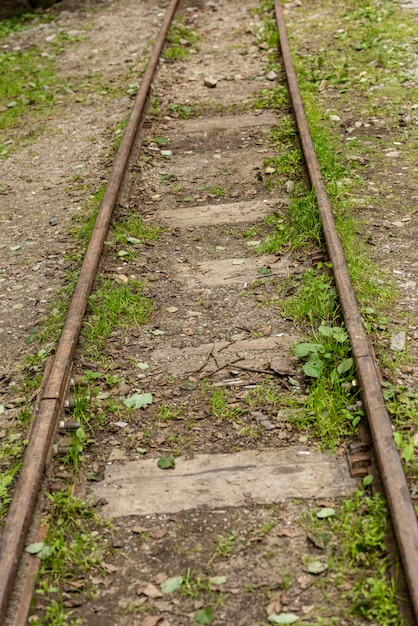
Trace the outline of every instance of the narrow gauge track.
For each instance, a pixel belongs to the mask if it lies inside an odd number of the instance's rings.
[[[80,332],[88,301],[96,275],[111,220],[135,145],[141,132],[152,83],[170,24],[177,9],[178,0],[173,0],[170,4],[143,79],[112,170],[93,233],[84,260],[65,324],[52,365],[44,380],[35,421],[31,431],[23,465],[2,534],[0,557],[0,619],[4,619],[45,468],[64,402]],[[373,439],[374,448],[388,503],[415,614],[418,618],[418,525],[394,440],[379,381],[378,373],[356,302],[341,244],[337,234],[331,208],[321,176],[291,60],[281,4],[277,1],[275,7],[282,55],[295,117],[311,185],[314,189],[321,217],[324,235],[356,366],[362,392],[362,397]]]

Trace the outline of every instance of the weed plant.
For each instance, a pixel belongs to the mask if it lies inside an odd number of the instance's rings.
[[[144,224],[138,214],[132,212],[127,215],[121,215],[118,220],[114,221],[111,228],[111,232],[117,244],[134,244],[141,243],[145,241],[153,241],[159,238],[160,228]]]
[[[341,589],[341,595],[349,600],[351,605],[349,619],[363,619],[383,626],[400,625],[404,623],[397,609],[396,585],[394,579],[387,580],[386,572],[389,566],[389,557],[385,544],[385,538],[389,529],[388,510],[385,502],[380,494],[371,496],[362,488],[352,496],[342,501],[335,515],[324,519],[317,519],[317,510],[310,513],[309,520],[301,520],[315,538],[322,540],[321,544],[328,553],[328,573],[337,589]]]
[[[105,536],[108,524],[95,515],[92,506],[76,498],[66,491],[48,495],[52,508],[49,516],[48,533],[44,542],[45,546],[34,594],[42,598],[42,603],[48,602],[48,607],[40,623],[47,624],[59,624],[68,623],[68,611],[64,609],[59,587],[74,576],[76,570],[81,577],[99,565],[108,549],[107,542]],[[93,590],[89,588],[88,579],[84,578],[86,582],[85,592],[92,594]],[[93,534],[89,530],[90,526],[97,531]]]
[[[197,33],[180,22],[180,18],[177,18],[170,28],[167,39],[167,46],[163,53],[163,57],[168,61],[183,59],[189,56],[192,49],[192,45],[197,43],[200,39]]]
[[[89,299],[87,315],[81,334],[85,340],[85,350],[90,356],[97,355],[112,331],[116,328],[127,328],[132,325],[140,326],[146,322],[152,310],[152,304],[150,299],[142,295],[144,283],[133,279],[129,284],[119,284],[110,279],[99,276],[97,280],[94,292]]]

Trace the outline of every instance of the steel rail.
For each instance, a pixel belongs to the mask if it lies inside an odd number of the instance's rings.
[[[418,524],[407,483],[393,435],[389,416],[386,407],[379,380],[378,371],[371,352],[352,284],[341,241],[338,235],[331,205],[320,170],[291,56],[283,10],[280,0],[275,0],[275,10],[281,49],[289,90],[301,144],[311,183],[314,190],[322,223],[324,236],[333,270],[335,281],[357,371],[365,410],[372,435],[374,447],[382,480],[389,506],[415,616],[418,621]]]
[[[29,528],[50,448],[63,402],[69,376],[88,300],[97,271],[114,208],[116,204],[135,139],[143,117],[150,89],[166,39],[169,28],[180,0],[171,0],[152,51],[146,70],[144,74],[118,151],[115,158],[103,199],[101,203],[90,241],[83,260],[79,277],[70,304],[66,319],[57,347],[50,373],[46,381],[44,390],[40,399],[39,410],[34,421],[19,477],[5,522],[1,538],[0,551],[0,624],[3,622],[17,573],[26,535]]]

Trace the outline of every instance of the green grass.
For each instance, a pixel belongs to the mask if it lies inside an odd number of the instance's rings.
[[[14,31],[22,31],[41,21],[50,21],[52,16],[39,16],[26,12],[22,16],[0,21],[0,41],[3,45],[0,54],[0,73],[2,77],[0,84],[0,157],[4,158],[19,146],[26,144],[36,137],[43,130],[37,122],[50,117],[58,95],[69,95],[69,86],[66,78],[60,76],[58,70],[58,59],[64,50],[80,39],[61,33],[51,43],[47,43],[41,48],[37,44],[21,50],[9,48],[7,36]],[[10,129],[19,129],[19,137],[10,137]]]
[[[59,586],[72,579],[76,570],[84,578],[86,583],[83,592],[87,594],[92,594],[94,590],[88,580],[87,574],[93,571],[99,572],[99,565],[108,549],[107,523],[95,516],[93,509],[90,505],[72,496],[66,490],[48,496],[53,508],[49,516],[48,534],[43,543],[46,548],[45,556],[42,560],[35,588],[35,596],[40,599],[41,605],[47,603],[48,607],[38,623],[51,626],[53,624],[57,626],[68,622],[68,612],[63,605],[62,597]],[[93,527],[96,532],[92,534]]]
[[[193,30],[181,23],[181,22],[179,17],[170,28],[167,39],[167,46],[163,53],[163,58],[169,61],[177,60],[187,58],[190,54],[191,50],[193,50],[192,46],[198,42],[200,38],[196,31]]]
[[[227,192],[224,188],[214,185],[210,187],[208,193],[219,197],[224,197],[227,193]]]
[[[26,12],[20,15],[8,18],[4,18],[0,20],[0,43],[4,39],[11,33],[25,30],[33,24],[34,20],[45,22],[50,22],[53,16],[47,15],[39,15],[30,12]]]
[[[264,89],[254,94],[251,103],[253,108],[257,110],[262,109],[270,109],[281,110],[288,106],[288,101],[285,86],[279,85],[271,89]]]
[[[126,329],[134,325],[138,326],[146,322],[152,310],[152,304],[150,299],[142,295],[144,283],[133,279],[127,284],[121,285],[110,279],[99,276],[94,291],[89,299],[87,314],[81,334],[85,341],[84,350],[91,356],[98,355],[110,334],[115,329]]]
[[[41,56],[41,50],[34,47],[26,51],[0,52],[0,72],[2,76],[0,83],[0,157],[6,157],[15,146],[15,141],[10,138],[6,131],[17,126],[23,127],[23,121],[28,115],[35,116],[50,114],[50,108],[54,102],[56,93],[61,86],[56,74],[56,61],[49,56],[45,57]],[[29,130],[25,132],[28,140],[34,131]]]
[[[153,241],[159,238],[160,230],[158,227],[148,225],[143,222],[137,213],[131,212],[126,215],[120,215],[118,219],[114,221],[111,227],[111,232],[117,244],[128,244],[130,243],[134,245],[146,241]],[[133,239],[139,240],[134,242]]]
[[[352,496],[342,501],[336,511],[336,515],[323,519],[317,519],[317,510],[311,511],[309,519],[302,520],[312,534],[323,539],[324,552],[328,553],[328,571],[323,577],[330,579],[342,597],[349,601],[350,609],[345,619],[356,620],[361,618],[381,626],[400,626],[404,623],[397,606],[396,580],[387,576],[389,557],[385,544],[385,539],[389,529],[389,513],[384,500],[380,494],[370,496],[363,488]]]
[[[167,108],[169,114],[182,119],[188,119],[192,117],[198,117],[201,113],[201,108],[199,104],[191,105],[186,105],[173,103],[169,103]]]
[[[209,401],[211,409],[213,415],[219,419],[232,420],[240,424],[242,423],[241,416],[244,411],[242,408],[234,406],[229,406],[229,395],[226,389],[222,388],[214,387],[210,390]]]
[[[332,277],[322,271],[322,268],[305,270],[302,274],[295,295],[286,298],[283,304],[283,311],[285,315],[299,322],[307,323],[312,330],[316,328],[319,322],[333,323],[339,319],[339,304],[338,295]]]

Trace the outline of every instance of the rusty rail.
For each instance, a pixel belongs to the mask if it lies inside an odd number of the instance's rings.
[[[171,22],[178,6],[179,0],[171,0],[152,51],[148,65],[141,82],[122,141],[116,156],[87,250],[82,264],[80,274],[71,300],[65,324],[57,346],[54,360],[41,397],[39,407],[25,454],[22,467],[5,523],[1,539],[0,554],[0,624],[3,622],[12,591],[24,545],[26,534],[29,528],[43,473],[61,409],[74,355],[88,300],[94,281],[113,212],[124,177],[128,162],[145,109],[152,82]]]
[[[376,456],[391,514],[392,521],[407,581],[415,616],[418,620],[418,523],[396,445],[393,436],[389,416],[386,409],[376,366],[371,352],[351,281],[341,241],[338,235],[331,206],[320,170],[309,128],[291,56],[282,6],[280,0],[275,0],[275,9],[281,49],[291,100],[310,181],[314,190],[321,218],[324,236],[332,266],[343,314],[350,340],[353,355],[362,392],[362,397],[373,440]]]

